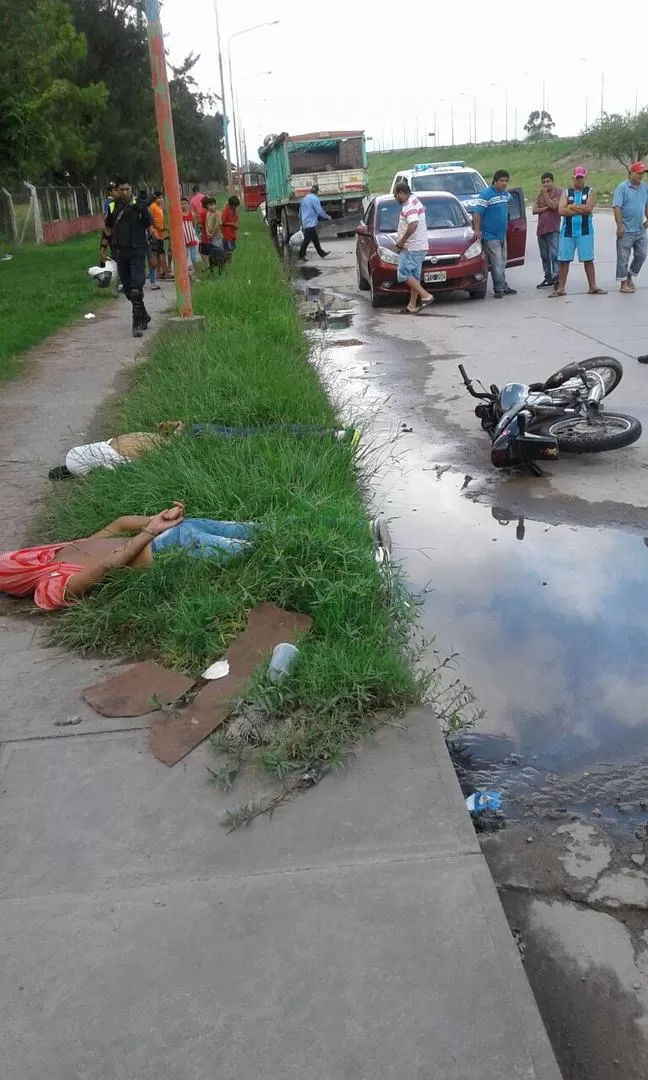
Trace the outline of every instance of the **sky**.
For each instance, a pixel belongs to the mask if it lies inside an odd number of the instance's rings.
[[[524,136],[523,125],[532,109],[542,108],[543,99],[555,122],[557,135],[574,135],[601,113],[601,91],[606,112],[633,110],[648,104],[639,52],[619,47],[609,4],[573,8],[575,15],[586,13],[565,49],[556,5],[504,0],[493,7],[467,0],[456,5],[414,1],[402,6],[361,0],[330,0],[311,4],[294,0],[218,1],[226,83],[227,115],[231,115],[227,69],[228,41],[231,37],[232,71],[249,157],[268,133],[364,128],[373,150],[430,144],[450,144],[452,112],[456,144],[470,140],[476,120],[477,142]],[[163,0],[162,21],[170,62],[178,63],[191,52],[201,55],[194,72],[201,90],[220,93],[214,0]],[[645,41],[648,28],[648,4],[629,0],[623,6],[623,25],[639,43]],[[238,34],[252,26],[277,20],[277,24]]]

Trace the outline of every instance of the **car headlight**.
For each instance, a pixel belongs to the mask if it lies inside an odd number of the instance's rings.
[[[378,252],[380,260],[384,263],[391,265],[397,265],[399,261],[399,257],[398,253],[391,249],[382,246],[378,246]]]
[[[465,250],[464,254],[464,258],[468,259],[472,259],[477,257],[482,254],[482,244],[480,240],[476,240]]]

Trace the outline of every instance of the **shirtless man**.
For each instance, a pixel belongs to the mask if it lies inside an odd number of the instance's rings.
[[[168,420],[158,423],[155,432],[134,432],[116,436],[104,441],[76,446],[71,448],[66,455],[65,464],[51,469],[48,475],[52,480],[84,475],[96,468],[104,468],[113,469],[121,465],[127,464],[149,450],[159,447],[168,436],[181,434],[186,425],[181,421]]]
[[[151,565],[155,556],[172,547],[183,547],[190,556],[216,557],[222,562],[242,552],[248,545],[256,528],[254,524],[214,521],[207,519],[184,519],[184,504],[176,501],[172,506],[153,516],[122,516],[90,537],[66,542],[38,546],[0,554],[0,591],[19,597],[32,595],[37,606],[48,611],[69,606],[113,570],[120,567],[144,568]]]
[[[48,473],[49,479],[58,480],[84,475],[97,468],[115,468],[129,463],[151,449],[159,447],[167,437],[184,433],[197,437],[209,436],[227,439],[266,435],[274,433],[303,437],[333,438],[350,442],[353,449],[357,446],[361,433],[359,429],[350,428],[342,429],[330,428],[318,425],[277,423],[251,427],[232,426],[209,422],[197,423],[187,426],[183,421],[167,420],[157,424],[156,432],[134,432],[116,436],[104,441],[74,447],[66,454],[65,464],[54,467]]]

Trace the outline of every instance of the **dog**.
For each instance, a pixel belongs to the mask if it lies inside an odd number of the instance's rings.
[[[222,245],[215,244],[211,244],[209,252],[209,272],[212,277],[216,269],[219,275],[223,273],[226,262],[226,254]]]

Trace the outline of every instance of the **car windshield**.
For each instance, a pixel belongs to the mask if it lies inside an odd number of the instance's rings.
[[[411,187],[414,192],[433,191],[448,191],[459,197],[478,194],[483,188],[485,184],[477,172],[467,171],[468,172],[419,174],[412,175]]]
[[[468,222],[464,211],[459,203],[454,199],[435,198],[421,200],[426,212],[426,222],[428,230],[433,229],[446,229],[466,226]],[[378,215],[377,232],[388,233],[397,233],[401,206],[394,200],[380,205],[378,209]]]

